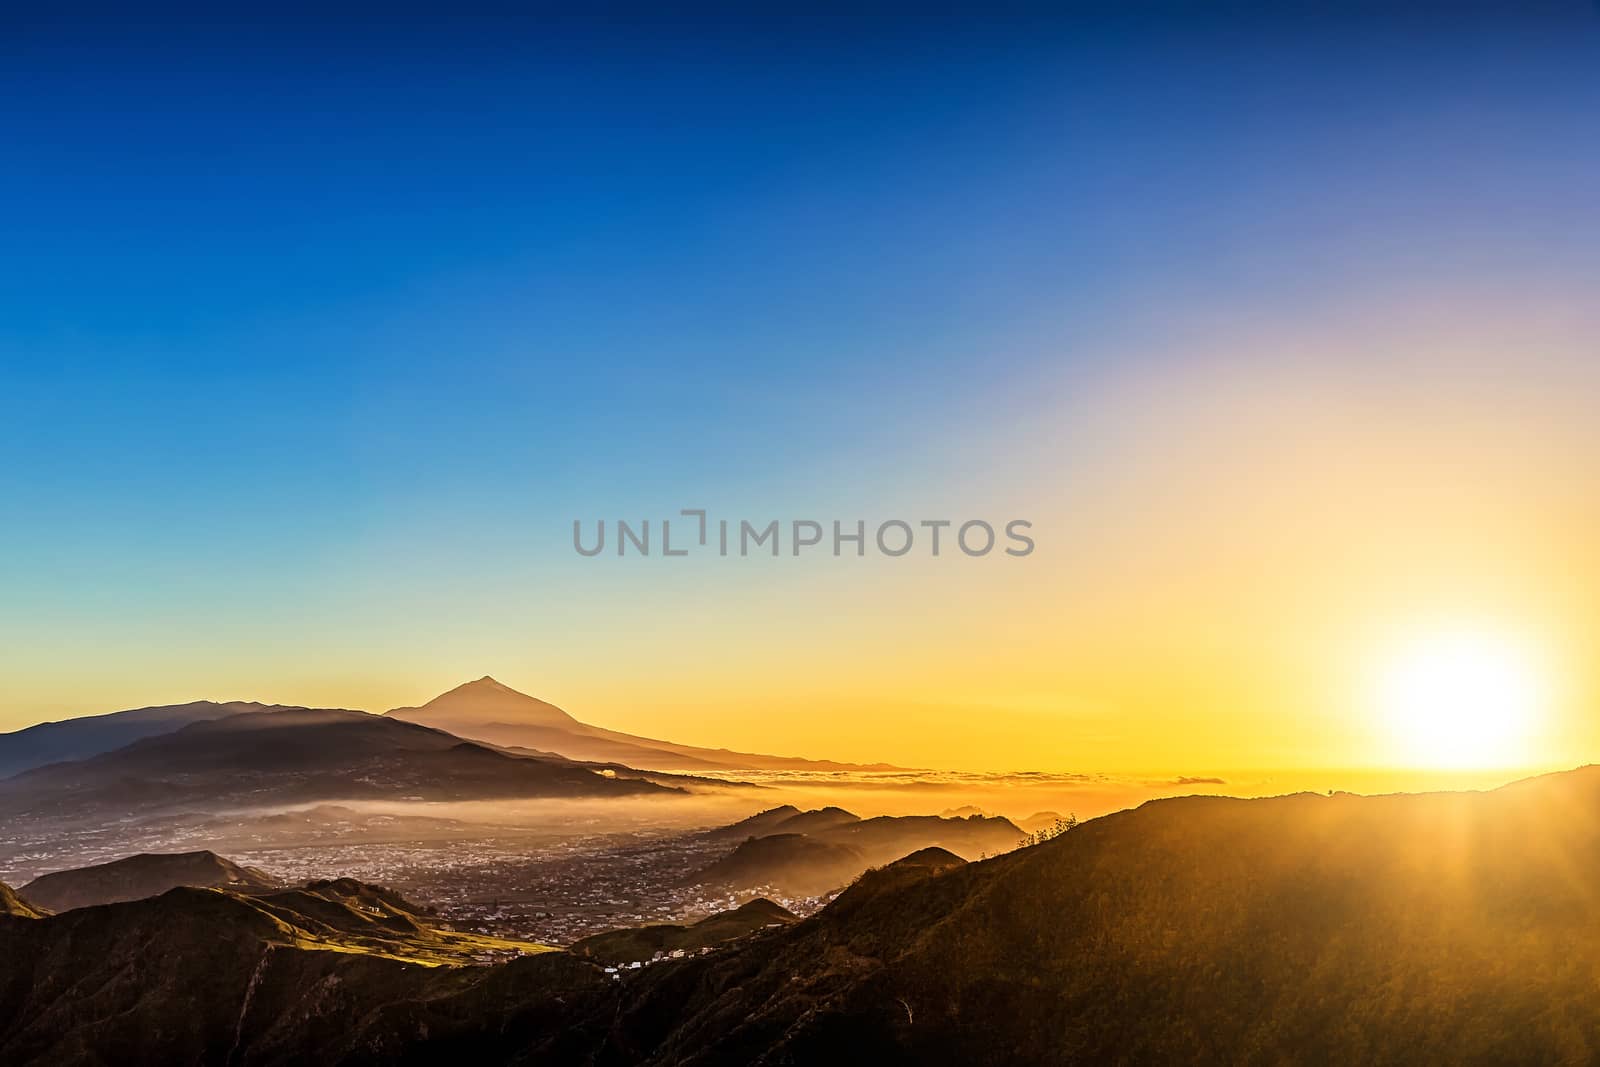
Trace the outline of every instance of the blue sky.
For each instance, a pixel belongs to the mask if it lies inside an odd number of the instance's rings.
[[[4,144],[5,255],[0,271],[0,576],[14,696],[0,695],[0,724],[105,700],[129,670],[183,672],[182,648],[248,643],[289,661],[299,639],[351,664],[329,694],[391,669],[397,606],[455,620],[463,647],[484,636],[469,623],[497,595],[605,596],[625,615],[638,587],[594,585],[565,550],[571,517],[655,513],[699,502],[743,512],[886,512],[894,501],[1055,506],[1090,456],[1053,454],[1014,427],[1053,422],[1081,383],[1148,364],[1186,338],[1279,320],[1331,318],[1383,295],[1446,285],[1539,287],[1556,300],[1593,291],[1600,25],[1592,7],[1573,4],[1536,15],[1364,16],[1159,13],[1140,18],[1067,17],[591,23],[415,17],[374,29],[351,19],[258,25],[151,20],[96,28],[24,22],[3,48]],[[58,675],[79,645],[127,649],[76,694]],[[576,641],[561,624],[517,618],[529,646]],[[380,590],[433,588],[424,605],[388,603]],[[308,694],[329,677],[326,665],[286,686]],[[218,668],[210,683],[265,684]],[[716,576],[700,596],[742,595]]]

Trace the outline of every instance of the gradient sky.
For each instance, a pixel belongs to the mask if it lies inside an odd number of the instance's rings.
[[[698,744],[943,766],[1145,769],[1388,765],[1359,680],[1387,642],[1462,618],[1528,637],[1549,661],[1560,699],[1518,762],[1552,766],[1599,759],[1600,549],[1600,357],[1600,13],[1577,3],[1371,16],[1146,13],[1142,16],[572,23],[532,18],[73,26],[6,17],[0,50],[0,628],[0,726],[203,697],[387,709],[487,673],[602,724]],[[580,559],[570,548],[572,519],[659,518],[696,505],[733,518],[1029,518],[1040,547],[1029,559]]]

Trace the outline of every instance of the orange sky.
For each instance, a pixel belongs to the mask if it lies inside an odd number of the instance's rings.
[[[959,500],[968,514],[1032,519],[1040,546],[1030,558],[585,561],[555,547],[522,569],[454,584],[448,567],[411,588],[383,587],[297,615],[224,619],[212,633],[162,622],[87,646],[12,644],[34,660],[0,695],[0,723],[15,727],[46,717],[208,697],[383,709],[417,702],[485,672],[606,726],[703,745],[940,767],[1203,771],[1239,767],[1388,767],[1405,760],[1370,700],[1370,675],[1389,649],[1441,627],[1467,625],[1536,647],[1547,697],[1506,761],[1536,767],[1577,764],[1600,756],[1595,716],[1600,497],[1594,490],[1596,372],[1577,337],[1548,320],[1465,330],[1446,307],[1285,345],[1281,331],[1223,340],[1191,335],[1184,351],[1146,353],[1137,373],[1042,386],[991,425],[981,457],[937,445],[899,483],[882,482],[873,515],[943,513],[940,501]],[[556,515],[549,540],[559,545],[570,519]]]
[[[249,48],[223,64],[192,35],[151,32],[77,52],[31,37],[13,76],[32,106],[16,136],[26,165],[0,173],[17,213],[0,324],[0,726],[207,697],[387,710],[488,674],[601,725],[700,745],[936,767],[1166,773],[1486,764],[1539,769],[1600,760],[1600,366],[1597,19],[1581,6],[1522,19],[1294,18],[1156,25],[1016,19],[744,35],[539,33],[490,43],[476,22],[426,64],[378,39],[306,34],[289,55]],[[1027,558],[944,556],[587,558],[572,550],[573,520],[655,521],[698,507],[737,521],[1030,520],[1036,548]]]

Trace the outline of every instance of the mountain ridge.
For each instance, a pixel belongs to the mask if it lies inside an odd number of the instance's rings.
[[[204,721],[245,713],[287,710],[295,706],[246,701],[226,701],[201,700],[180,704],[154,706],[43,722],[0,734],[0,780],[39,766],[89,758],[151,736],[159,736],[193,722]]]
[[[872,870],[809,919],[713,950],[611,977],[570,953],[552,952],[492,967],[429,969],[388,958],[298,948],[256,908],[219,891],[192,890],[38,920],[0,919],[0,1059],[16,1063],[117,1062],[350,1063],[459,1061],[684,1067],[868,1061],[889,1064],[1242,1063],[1592,1062],[1600,1052],[1600,1013],[1593,1008],[1593,978],[1600,970],[1600,899],[1592,891],[1600,855],[1600,772],[1587,769],[1483,792],[1362,796],[1307,794],[1249,800],[1201,796],[1161,800],[1082,823],[1052,840],[964,866],[937,854]],[[196,981],[213,992],[197,1003]]]
[[[749,889],[768,886],[784,892],[810,897],[841,888],[869,869],[913,859],[912,865],[945,866],[1011,850],[1024,842],[1026,835],[1010,821],[1000,816],[879,816],[865,820],[836,806],[801,812],[784,805],[706,834],[710,840],[740,840],[735,849],[687,878],[686,883]]]
[[[656,772],[722,773],[741,770],[772,770],[881,772],[905,769],[884,763],[863,764],[736,752],[732,749],[691,746],[633,735],[583,723],[558,706],[516,691],[487,675],[448,690],[420,706],[395,708],[381,714],[348,709],[322,708],[255,702],[201,700],[41,722],[0,735],[0,782],[51,764],[89,760],[149,738],[163,736],[194,724],[243,714],[323,711],[365,715],[437,728],[500,748],[518,749],[577,762],[619,765]]]
[[[289,708],[196,722],[87,759],[34,768],[0,782],[0,812],[37,818],[88,817],[113,808],[123,813],[186,809],[217,804],[244,806],[376,798],[456,800],[552,796],[611,796],[682,793],[681,789],[632,778],[608,776],[564,759],[542,759],[509,754],[436,728],[359,711]]]
[[[257,868],[241,866],[207,849],[184,853],[143,853],[99,864],[53,872],[34,879],[18,890],[27,900],[57,913],[84,907],[155,897],[177,887],[253,889],[276,888],[279,882]]]
[[[488,675],[456,687],[421,706],[390,709],[384,715],[460,731],[496,744],[513,745],[556,752],[575,760],[616,761],[651,770],[795,770],[875,772],[905,770],[890,764],[863,764],[738,752],[730,749],[693,746],[630,734],[584,723],[558,706],[512,689]]]

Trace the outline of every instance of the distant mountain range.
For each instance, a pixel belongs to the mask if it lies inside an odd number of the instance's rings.
[[[797,896],[816,896],[844,887],[868,868],[882,865],[909,854],[933,848],[960,859],[1002,854],[1022,844],[1025,834],[1004,817],[976,815],[957,818],[919,816],[862,818],[839,807],[828,807],[805,812],[786,804],[708,833],[711,838],[742,841],[733,851],[688,878],[685,883],[742,889],[768,888]]]
[[[706,836],[715,839],[726,839],[732,841],[741,841],[751,837],[758,837],[780,832],[784,822],[802,814],[802,809],[792,804],[785,804],[768,809],[729,825],[706,831]]]
[[[604,774],[564,759],[517,756],[419,724],[348,710],[290,708],[205,719],[86,759],[43,766],[0,781],[0,814],[52,819],[228,806],[264,806],[358,799],[472,800],[529,797],[596,797],[668,794],[676,790],[636,778]]]
[[[236,701],[224,703],[199,701],[186,704],[145,708],[43,723],[10,733],[0,733],[0,778],[52,763],[84,759],[119,748],[144,738],[172,732],[194,722],[208,721],[244,713],[284,710],[285,706]]]
[[[559,754],[575,760],[623,763],[636,768],[659,770],[711,771],[750,770],[889,771],[900,769],[888,764],[863,765],[703,748],[637,736],[586,724],[554,705],[511,689],[488,676],[457,687],[419,707],[391,709],[389,716],[425,724],[491,743]]]
[[[1600,955],[1600,769],[1588,768],[1484,792],[1370,797],[1306,794],[1267,799],[1179,797],[1086,822],[1047,842],[974,864],[934,850],[871,870],[815,916],[716,949],[613,976],[571,952],[549,952],[486,968],[426,968],[406,960],[432,933],[360,932],[368,913],[326,898],[326,919],[307,902],[281,906],[223,891],[179,889],[152,900],[80,909],[49,918],[0,917],[0,1062],[14,1065],[76,1063],[362,1064],[450,1062],[729,1067],[761,1063],[1003,1064],[1136,1063],[1588,1063],[1600,1056],[1600,1010],[1593,996]]]
[[[842,888],[869,866],[863,854],[848,845],[819,840],[806,835],[780,833],[744,841],[731,853],[685,879],[686,885],[705,885],[729,889],[767,889],[793,896],[815,896]]]
[[[860,821],[860,817],[844,809],[834,806],[804,811],[790,803],[765,810],[730,825],[707,831],[708,837],[734,840],[788,833],[806,833]]]
[[[553,705],[514,691],[487,677],[453,689],[418,708],[398,708],[381,716],[355,711],[240,702],[201,701],[44,723],[0,736],[0,813],[49,809],[58,803],[68,812],[100,805],[127,805],[130,812],[201,802],[291,802],[409,796],[432,800],[627,795],[700,786],[749,788],[748,784],[709,776],[746,769],[885,770],[889,765],[855,765],[698,748],[624,734],[584,724]]]

